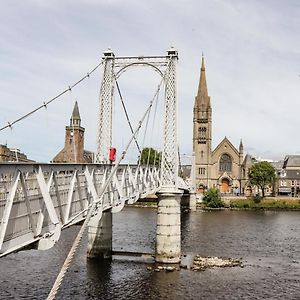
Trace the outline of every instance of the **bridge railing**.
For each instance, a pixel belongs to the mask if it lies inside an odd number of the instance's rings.
[[[112,169],[112,165],[91,164],[0,164],[0,256],[25,246],[39,240],[39,248],[48,248],[58,240],[61,229],[83,220],[92,201],[98,202],[97,212],[112,208],[112,212],[119,212],[124,206],[125,202],[133,203],[139,199],[157,191],[160,185],[160,171],[152,167],[129,165],[120,165],[104,191],[103,189]]]

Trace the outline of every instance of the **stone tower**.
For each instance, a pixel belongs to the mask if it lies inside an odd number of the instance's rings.
[[[195,97],[195,101],[193,113],[193,151],[195,154],[195,168],[196,182],[200,183],[197,187],[201,191],[209,186],[210,173],[211,157],[212,125],[212,110],[210,100],[208,94],[205,70],[204,58],[202,55],[202,60],[199,84],[198,89],[197,96]]]
[[[63,149],[53,158],[52,162],[71,163],[85,163],[84,156],[84,133],[85,129],[81,125],[81,120],[77,101],[76,100],[70,120],[70,125],[66,126],[65,141],[65,145]]]

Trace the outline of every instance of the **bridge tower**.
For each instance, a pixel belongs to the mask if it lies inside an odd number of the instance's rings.
[[[114,84],[115,79],[114,76],[114,70],[115,54],[109,49],[104,52],[103,59],[104,68],[99,99],[99,104],[97,141],[97,148],[95,156],[95,163],[105,164],[109,163],[109,152],[112,145],[112,108]],[[88,258],[111,258],[112,248],[112,211],[109,209],[100,214],[95,214],[90,220],[88,227],[88,241],[87,254]]]
[[[113,100],[114,80],[114,67],[115,55],[110,49],[105,51],[103,56],[104,68],[103,77],[101,85],[99,101],[99,105],[97,141],[97,149],[95,157],[95,163],[109,163],[109,151],[112,144],[112,104]]]
[[[115,57],[114,53],[110,50],[104,52],[103,60],[104,64],[104,70],[100,93],[97,142],[97,151],[95,157],[95,163],[109,163],[109,152],[112,142],[112,104],[114,84],[118,77],[124,72],[127,67],[138,66],[143,65],[152,67],[163,77],[165,84],[164,127],[164,135],[161,168],[161,189],[158,194],[157,234],[156,235],[156,261],[166,263],[175,263],[180,262],[181,250],[180,200],[182,195],[177,186],[178,168],[177,118],[176,66],[178,58],[178,52],[172,47],[165,56],[120,57]],[[89,234],[88,257],[110,257],[111,253],[112,229],[112,218],[111,211],[106,211],[101,218],[96,215],[91,219],[89,229]]]
[[[176,66],[178,58],[178,52],[172,48],[167,53],[167,67],[165,81],[165,104],[164,135],[162,156],[161,169],[161,190],[157,193],[158,199],[157,225],[156,240],[156,254],[155,258],[157,262],[168,263],[176,263],[180,262],[181,254],[181,231],[180,208],[180,201],[182,194],[179,190],[177,185],[178,169],[178,159],[177,124],[177,105]]]

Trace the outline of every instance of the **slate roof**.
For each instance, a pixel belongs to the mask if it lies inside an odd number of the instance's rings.
[[[73,111],[71,118],[71,119],[76,120],[81,120],[79,110],[77,101],[76,100]]]
[[[287,155],[284,160],[283,167],[283,168],[294,167],[299,167],[300,169],[300,155]]]

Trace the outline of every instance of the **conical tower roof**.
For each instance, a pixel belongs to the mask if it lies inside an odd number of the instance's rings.
[[[242,150],[243,152],[243,143],[241,138],[239,148],[240,153]]]
[[[81,119],[80,115],[77,101],[76,101],[74,106],[72,114],[71,119],[76,120],[81,120]]]
[[[206,107],[210,107],[210,97],[208,96],[208,92],[207,85],[205,69],[204,57],[202,54],[201,66],[200,79],[199,81],[198,90],[196,98],[195,105],[200,106],[200,104],[204,104]]]
[[[204,97],[208,97],[207,85],[206,78],[205,70],[204,57],[202,56],[201,68],[200,79],[198,87],[198,91],[197,96]]]

